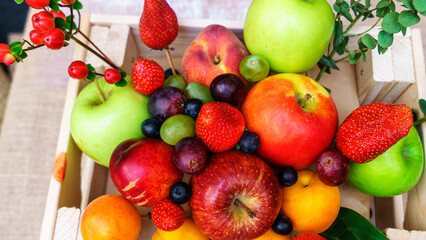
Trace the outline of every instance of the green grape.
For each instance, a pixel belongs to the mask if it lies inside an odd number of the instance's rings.
[[[194,82],[190,82],[192,83],[189,83],[185,90],[185,96],[189,99],[193,98],[201,100],[203,104],[210,102],[213,102],[214,100],[211,95],[208,87],[200,83]]]
[[[195,136],[195,120],[187,115],[181,114],[176,115],[172,116],[165,120],[161,127],[160,132],[160,136],[163,141],[170,145],[175,145],[180,140],[185,137],[191,137]]]
[[[239,68],[241,75],[247,80],[253,82],[257,82],[261,80],[262,80],[268,76],[270,69],[270,68],[269,64],[266,59],[261,56],[257,55],[249,55],[242,59],[240,63]]]
[[[163,84],[162,88],[163,87],[174,87],[178,88],[184,92],[187,85],[185,80],[182,76],[178,75],[172,75],[168,77]]]

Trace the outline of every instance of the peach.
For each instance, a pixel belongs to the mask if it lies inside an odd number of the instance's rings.
[[[250,54],[245,46],[232,31],[221,25],[214,24],[208,26],[202,30],[199,34],[186,50],[182,60],[182,74],[187,83],[194,82],[201,83],[209,87],[212,80],[217,76],[223,73],[232,73],[242,78],[244,82],[246,82],[239,72],[239,64],[244,57]]]
[[[208,240],[208,238],[204,235],[202,233],[195,224],[191,217],[186,217],[184,222],[182,226],[177,229],[173,231],[164,231],[160,229],[156,229],[158,230],[154,233],[152,240]]]

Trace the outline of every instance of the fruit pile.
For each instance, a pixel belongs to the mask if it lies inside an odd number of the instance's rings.
[[[165,0],[145,0],[139,26],[141,41],[149,48],[166,51],[171,68],[165,70],[155,60],[142,58],[136,60],[130,77],[117,67],[100,51],[97,55],[111,66],[104,74],[97,73],[92,66],[81,61],[73,61],[67,71],[72,78],[94,80],[79,93],[71,113],[71,134],[77,146],[97,163],[109,168],[110,178],[121,195],[104,195],[90,203],[83,215],[80,228],[84,239],[137,239],[141,228],[141,218],[135,206],[152,208],[150,217],[157,230],[152,239],[291,239],[291,235],[297,235],[294,239],[325,239],[340,214],[340,192],[338,186],[347,181],[359,190],[372,196],[389,197],[404,193],[416,185],[421,176],[424,162],[422,144],[413,123],[413,115],[409,106],[380,103],[369,104],[356,109],[339,125],[337,110],[329,91],[316,81],[300,73],[310,69],[320,60],[330,43],[334,25],[333,11],[326,1],[317,1],[313,9],[309,8],[319,25],[309,34],[309,43],[302,40],[308,38],[295,29],[303,25],[296,10],[299,6],[292,6],[295,21],[282,26],[278,23],[272,24],[286,29],[286,33],[266,27],[268,16],[259,16],[271,6],[254,0],[248,12],[244,31],[245,43],[241,42],[232,31],[221,25],[213,24],[204,28],[185,51],[182,59],[181,76],[174,66],[170,56],[169,45],[177,38],[179,25],[176,15]],[[8,65],[27,56],[23,44],[28,43],[31,50],[44,45],[51,49],[61,49],[70,38],[81,44],[74,34],[84,35],[73,21],[73,9],[81,8],[80,1],[25,0],[31,7],[43,10],[32,17],[33,29],[30,34],[32,44],[25,42],[8,45],[0,44],[0,60]],[[48,6],[70,7],[71,16],[66,17],[61,11],[47,10]],[[347,227],[338,232],[343,236],[352,228]],[[273,36],[285,35],[279,42]]]

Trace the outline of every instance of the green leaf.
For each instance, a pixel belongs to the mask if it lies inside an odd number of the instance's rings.
[[[380,9],[383,8],[388,7],[390,4],[390,2],[386,0],[382,0],[378,2],[376,6],[376,8]]]
[[[401,30],[401,26],[398,21],[399,15],[400,14],[396,12],[392,12],[388,14],[387,14],[384,18],[381,25],[384,31],[388,32],[389,33],[397,33]]]
[[[22,47],[18,46],[13,47],[11,50],[10,50],[13,55],[17,56],[21,55],[23,51]]]
[[[127,81],[124,79],[122,79],[118,82],[114,84],[118,87],[125,87],[127,85]]]
[[[123,79],[127,77],[127,75],[124,71],[120,71],[121,78]]]
[[[59,6],[56,1],[52,0],[50,0],[49,5],[50,8],[56,12],[59,12],[60,11]]]
[[[385,48],[379,45],[378,48],[378,53],[380,54],[384,54],[388,49],[389,48]]]
[[[19,4],[23,3],[25,1],[23,0],[15,0],[16,3]]]
[[[394,1],[390,2],[390,6],[389,7],[391,12],[395,12],[396,8],[396,6],[394,2],[392,2]]]
[[[362,56],[363,63],[364,62],[368,61],[367,60],[367,57],[365,53],[366,52],[361,52]]]
[[[333,59],[329,58],[324,55],[323,55],[319,62],[325,66],[338,70],[339,70],[339,69]]]
[[[421,15],[426,16],[426,11],[422,12],[420,12]]]
[[[416,14],[408,10],[406,10],[401,12],[398,18],[399,23],[404,27],[409,27],[418,23],[420,20],[419,16]]]
[[[423,15],[426,11],[426,1],[424,0],[413,0],[413,2],[412,2],[415,9]]]
[[[391,46],[393,42],[393,34],[390,34],[382,30],[382,31],[379,32],[378,37],[378,42],[381,47],[387,48]]]
[[[92,80],[93,80],[97,77],[96,76],[94,72],[90,72],[89,70],[89,73],[87,77],[87,79]]]
[[[28,57],[28,54],[24,51],[18,56],[22,59],[24,59]]]
[[[11,49],[17,46],[21,46],[22,43],[18,41],[14,41],[16,42],[11,42],[13,43],[9,44],[9,48]]]
[[[341,207],[338,215],[336,219],[330,227],[324,232],[319,234],[329,240],[341,239],[350,240],[385,240],[388,238],[380,231],[368,220],[358,213],[352,210],[347,208]]]
[[[369,0],[365,0],[365,4],[368,9],[371,5],[371,1]]]
[[[353,22],[353,20],[352,16],[349,11],[349,8],[348,10],[342,11],[342,14],[348,21]]]
[[[359,3],[357,3],[353,8],[360,13],[363,14],[366,12],[367,12],[368,8],[365,6]]]
[[[81,10],[83,7],[82,3],[79,1],[77,1],[73,4],[72,5],[73,9],[77,10]]]
[[[400,2],[402,1],[403,5],[407,8],[413,11],[415,11],[415,9],[413,5],[413,0],[399,0]]]
[[[362,38],[359,38],[358,41],[358,46],[360,50],[368,49],[368,47],[363,43]]]
[[[390,9],[388,8],[380,8],[382,9],[377,9],[376,14],[376,16],[381,18],[385,17],[389,12],[390,14]]]
[[[90,72],[94,72],[95,70],[95,69],[91,64],[87,64],[88,70]]]
[[[362,55],[361,52],[358,52],[354,50],[355,51],[350,51],[349,54],[349,62],[352,64],[356,64],[360,59]]]
[[[406,35],[407,27],[401,27],[401,32],[403,35],[404,37]]]
[[[55,21],[55,26],[56,28],[60,28],[61,29],[65,27],[65,20],[59,17],[56,17],[54,21]]]
[[[425,117],[426,115],[426,100],[424,99],[420,99],[419,101],[419,105],[422,112]]]
[[[336,52],[340,55],[341,55],[346,51],[348,42],[349,42],[349,37],[347,36],[345,36],[342,40],[340,44],[336,47]]]
[[[333,5],[333,8],[336,13],[340,13],[341,11],[341,9],[338,3],[336,1]]]
[[[71,26],[71,16],[67,16],[66,19],[66,23],[65,28],[69,30]],[[77,26],[73,20],[73,29],[76,29]],[[74,18],[75,20],[75,17]]]
[[[365,43],[365,47],[366,46],[370,49],[374,49],[377,45],[377,40],[369,34],[368,33],[363,36],[362,37],[362,41],[364,45]]]

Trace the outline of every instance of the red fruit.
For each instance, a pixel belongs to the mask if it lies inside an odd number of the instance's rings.
[[[336,147],[347,157],[354,162],[363,163],[371,161],[384,152],[402,138],[407,135],[413,123],[413,116],[409,107],[405,105],[397,105],[382,103],[373,103],[361,107],[353,111],[345,120],[338,129],[336,137]]]
[[[3,43],[0,43],[0,63],[4,62],[3,61],[4,56],[8,53],[10,53],[10,50],[8,45]]]
[[[196,134],[212,152],[221,152],[229,150],[236,145],[243,134],[245,129],[245,121],[240,111],[229,104],[222,102],[212,102],[203,105],[196,120]]]
[[[14,63],[16,60],[15,56],[11,53],[6,53],[3,59],[3,61],[6,65],[10,65]]]
[[[25,0],[26,3],[31,7],[35,9],[42,9],[48,6],[50,2],[50,0]]]
[[[175,204],[169,199],[164,199],[156,204],[153,209],[151,215],[152,220],[155,226],[160,229],[164,231],[172,231],[177,229],[184,224],[185,216],[182,206]]]
[[[108,69],[105,71],[105,75],[104,77],[106,82],[110,84],[114,84],[120,81],[121,80],[121,76],[120,72],[114,69]]]
[[[62,0],[61,2],[68,5],[71,4],[72,4],[76,2],[76,0]]]
[[[61,18],[66,21],[66,17],[64,13],[61,11],[57,12],[53,10],[50,10],[50,13],[56,18]]]
[[[78,61],[73,61],[70,65],[68,69],[68,73],[70,77],[76,79],[81,80],[85,79],[88,75],[89,71],[87,66],[84,62],[77,60]]]
[[[325,238],[315,233],[303,233],[298,235],[294,238],[292,239],[295,240],[326,240]]]
[[[32,43],[36,45],[40,45],[43,44],[43,33],[41,33],[35,30],[32,30],[29,34],[30,39]]]
[[[38,31],[39,32],[44,33],[49,30],[55,28],[54,15],[46,11],[42,11],[42,12],[37,13],[32,16],[32,23],[34,30]]]
[[[65,35],[63,31],[61,29],[57,28],[55,28],[48,30],[43,36],[43,42],[48,48],[56,50],[60,49],[63,47],[65,40]]]
[[[133,67],[132,76],[132,80],[133,86],[136,91],[144,95],[149,95],[153,93],[157,89],[161,87],[164,82],[165,77],[165,73],[163,69],[159,64],[152,60],[144,59],[141,58],[136,61]]]
[[[165,0],[145,0],[143,12],[139,24],[139,31],[142,42],[149,47],[155,49],[162,49],[166,47],[172,43],[177,36],[178,32],[178,23],[176,15],[172,8],[168,4]]]

